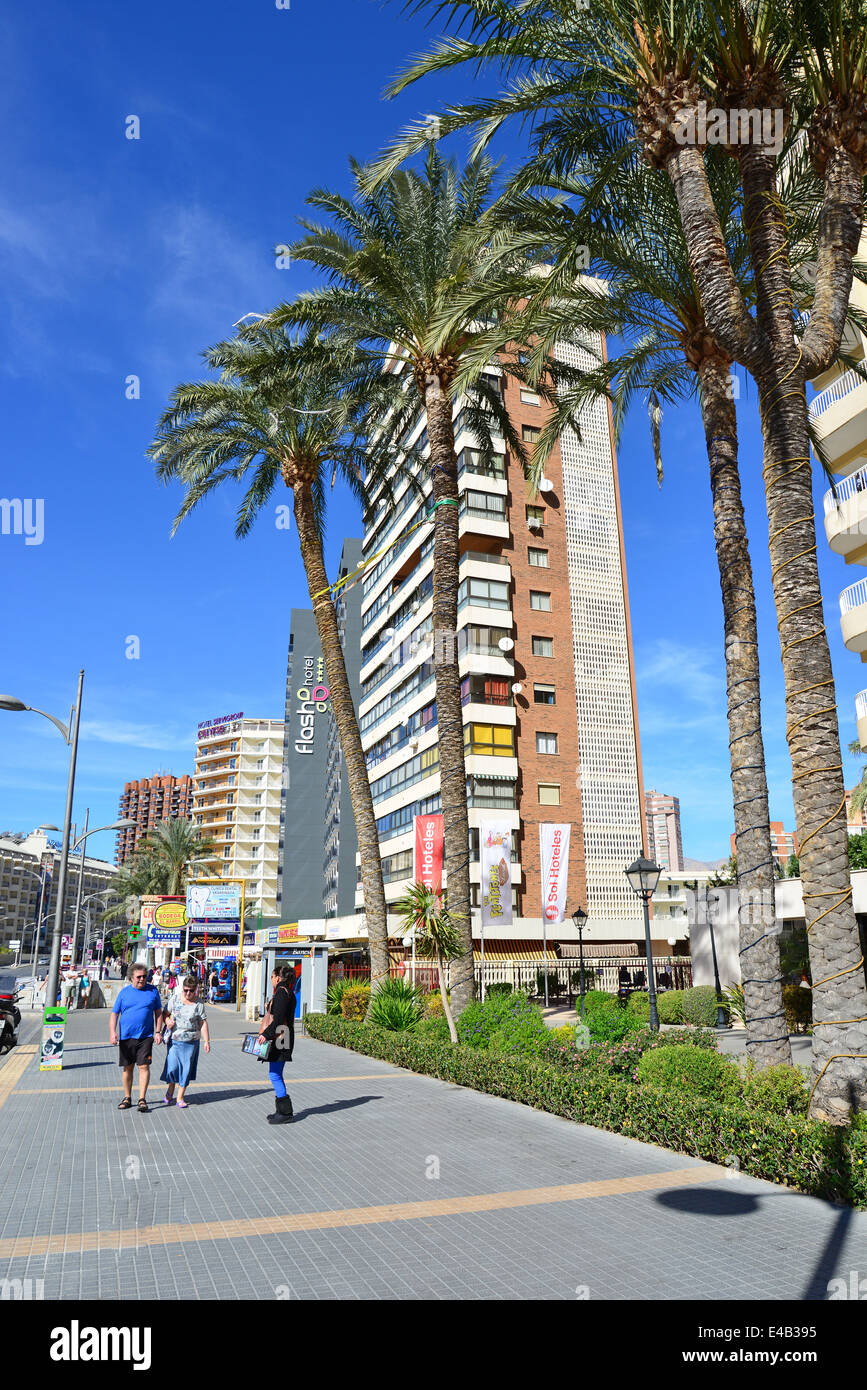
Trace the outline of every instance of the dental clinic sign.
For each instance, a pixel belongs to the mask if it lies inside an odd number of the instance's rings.
[[[299,754],[312,754],[314,750],[315,728],[315,714],[325,712],[330,694],[329,688],[324,684],[324,659],[320,656],[308,656],[303,659],[302,683],[296,692],[298,727],[294,743],[295,752]]]

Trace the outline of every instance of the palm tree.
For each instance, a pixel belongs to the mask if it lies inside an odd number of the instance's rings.
[[[456,637],[459,576],[459,470],[453,425],[454,383],[473,344],[485,328],[470,315],[453,317],[448,333],[435,327],[460,295],[471,293],[491,275],[484,255],[485,217],[496,172],[486,159],[469,162],[461,172],[429,143],[423,170],[400,170],[371,192],[366,192],[364,170],[352,163],[357,192],[353,200],[319,189],[308,197],[309,205],[329,216],[325,226],[301,220],[308,234],[290,249],[294,259],[311,262],[325,272],[330,283],[271,314],[274,324],[304,324],[361,354],[389,392],[370,418],[397,455],[410,425],[423,413],[430,459],[414,458],[417,468],[427,467],[434,535],[433,628],[440,778],[444,826],[444,864],[451,917],[459,923],[464,950],[452,969],[452,998],[458,1014],[474,996],[469,870],[469,835],[463,723]],[[509,418],[497,383],[479,367],[465,383],[467,420],[485,459],[492,455],[492,430],[502,435],[513,456],[525,462],[525,449]]]
[[[764,444],[764,480],[770,528],[769,548],[786,692],[787,726],[814,987],[813,1116],[839,1122],[867,1104],[867,984],[851,896],[839,729],[816,557],[805,383],[829,368],[840,351],[863,215],[863,181],[867,165],[867,0],[705,0],[685,7],[668,0],[595,0],[588,11],[564,0],[455,0],[444,7],[465,26],[466,37],[448,37],[393,85],[395,92],[428,72],[493,63],[505,76],[505,90],[497,97],[447,111],[439,119],[437,133],[475,124],[482,146],[510,115],[536,122],[535,140],[555,173],[564,171],[597,140],[601,124],[617,129],[621,159],[634,149],[673,186],[693,275],[709,330],[724,353],[749,371],[758,385]],[[741,112],[769,113],[808,139],[821,209],[816,252],[816,290],[808,325],[796,340],[788,213],[779,191],[781,143],[767,130],[744,125]],[[709,129],[702,125],[702,103],[721,114],[712,131],[738,160],[755,290],[755,313],[749,310],[729,257],[705,166]],[[376,172],[381,179],[429,134],[430,120],[419,123],[398,142]],[[412,9],[443,8],[436,0],[417,0]]]
[[[613,395],[617,434],[636,395],[644,395],[649,407],[658,476],[662,478],[660,431],[661,403],[699,397],[708,455],[716,550],[723,604],[729,735],[739,890],[740,951],[745,985],[748,1049],[759,1067],[792,1060],[782,995],[778,939],[767,929],[774,924],[774,870],[761,720],[755,593],[740,490],[736,409],[729,360],[710,334],[692,276],[673,192],[642,163],[634,160],[600,185],[592,167],[549,181],[552,198],[519,193],[504,202],[508,256],[514,258],[513,226],[520,226],[524,250],[553,256],[549,275],[515,286],[514,299],[524,307],[510,319],[516,342],[536,342],[529,366],[541,365],[557,343],[585,347],[595,332],[617,335],[629,342],[622,354],[561,389],[533,456],[528,479],[535,488],[563,426],[580,413],[584,400]],[[714,196],[740,278],[749,282],[748,258],[738,219],[738,171],[731,160],[720,158],[712,169]],[[586,246],[592,247],[592,273],[607,283],[604,294],[581,274]]]
[[[188,863],[195,857],[203,858],[215,854],[216,846],[214,840],[204,835],[186,818],[174,818],[157,822],[144,840],[145,853],[152,857],[164,872],[166,895],[175,896],[182,892],[188,876]]]
[[[453,912],[443,904],[442,892],[416,881],[395,905],[400,917],[403,934],[415,933],[416,955],[437,961],[440,990],[451,1041],[456,1045],[458,1038],[445,979],[445,961],[460,958],[463,950],[462,935]]]
[[[326,475],[339,476],[361,503],[366,503],[365,468],[373,480],[382,481],[382,463],[374,448],[362,446],[359,430],[360,413],[376,383],[353,395],[346,387],[353,377],[348,358],[319,352],[314,337],[297,342],[283,329],[260,324],[206,351],[205,362],[219,377],[177,386],[159,424],[157,438],[149,450],[161,481],[181,480],[187,490],[172,531],[204,498],[227,480],[248,482],[236,515],[235,536],[244,538],[280,482],[290,489],[301,554],[323,654],[331,702],[345,763],[359,847],[374,992],[389,974],[387,918],[375,814],[359,730],[346,671],[337,618],[323,553]]]

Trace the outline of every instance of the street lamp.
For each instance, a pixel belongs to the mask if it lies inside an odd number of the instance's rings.
[[[81,852],[80,857],[78,881],[75,910],[73,922],[71,965],[75,967],[80,913],[82,897],[85,858],[85,841],[92,835],[108,830],[135,828],[137,824],[135,820],[128,818],[121,819],[103,827],[99,827],[88,830],[87,826],[89,814],[89,807],[86,812],[84,833],[75,840],[70,852],[74,853],[80,847]]]
[[[578,906],[571,916],[579,936],[579,965],[580,987],[580,1015],[583,1021],[585,1011],[585,981],[583,957],[583,930],[587,928],[588,915],[584,909]]]
[[[657,1008],[655,977],[653,963],[648,905],[657,887],[662,870],[655,862],[640,856],[624,871],[631,888],[642,901],[645,933],[645,941],[648,975],[648,986],[650,1017],[650,1026],[653,1031],[659,1031],[659,1022]]]
[[[61,733],[70,751],[70,755],[62,845],[58,872],[57,895],[50,961],[46,985],[45,1001],[47,1006],[53,1005],[57,997],[63,916],[69,851],[69,844],[79,733],[84,670],[79,671],[76,701],[70,712],[69,724],[65,725],[60,720],[44,711],[28,706],[22,701],[9,695],[0,695],[0,709],[12,712],[32,711],[50,720]]]

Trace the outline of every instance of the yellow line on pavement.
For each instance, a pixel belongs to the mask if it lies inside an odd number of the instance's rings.
[[[726,1175],[718,1166],[705,1165],[623,1178],[425,1201],[336,1210],[181,1224],[170,1224],[114,1231],[106,1230],[56,1235],[0,1239],[0,1258],[6,1259],[107,1250],[119,1251],[144,1247],[263,1237],[285,1234],[514,1209],[595,1198],[643,1193],[717,1181]]]
[[[15,1088],[18,1081],[23,1075],[37,1053],[37,1048],[33,1046],[24,1046],[18,1048],[0,1070],[0,1109]]]
[[[418,1079],[415,1073],[387,1073],[360,1074],[331,1077],[285,1078],[292,1087],[301,1084],[334,1083],[365,1080]],[[44,1095],[61,1096],[71,1094],[113,1092],[118,1092],[120,1088],[116,1086],[17,1088],[16,1095]],[[222,1089],[270,1087],[270,1081],[265,1078],[254,1080],[216,1082],[200,1080],[195,1084],[200,1094],[215,1089]],[[159,1089],[159,1085],[151,1085],[150,1093],[153,1097]]]

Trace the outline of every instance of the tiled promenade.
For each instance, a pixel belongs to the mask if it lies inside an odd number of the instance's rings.
[[[44,1298],[207,1299],[825,1299],[830,1278],[867,1270],[867,1217],[684,1157],[300,1038],[287,1074],[297,1119],[273,1128],[264,1121],[273,1106],[263,1067],[239,1051],[246,1024],[230,1007],[209,1008],[214,1049],[202,1058],[187,1110],[118,1111],[119,1077],[105,1010],[71,1016],[64,1072],[39,1074],[35,1051],[36,1016],[25,1014],[21,1046],[0,1063],[0,1278],[43,1280]],[[154,1104],[165,1090],[155,1079],[148,1097]],[[163,1049],[155,1049],[155,1077],[162,1065]]]

